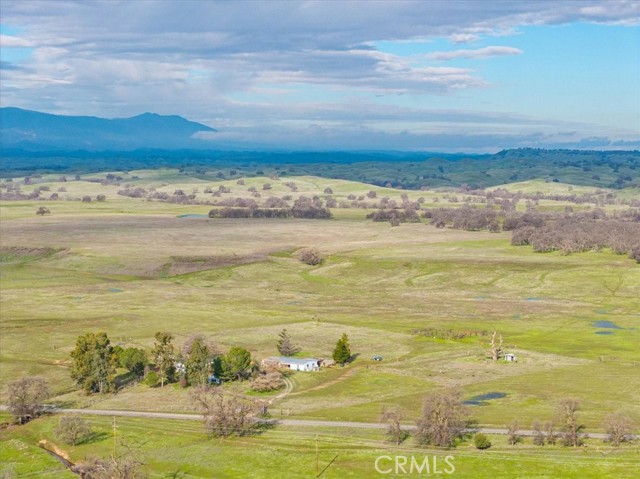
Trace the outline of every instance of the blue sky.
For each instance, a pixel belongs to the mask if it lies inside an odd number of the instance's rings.
[[[218,132],[204,136],[212,148],[373,149],[488,152],[513,147],[640,149],[640,3],[635,1],[561,0],[506,1],[502,0],[291,2],[118,1],[2,1],[0,98],[2,106],[13,106],[60,114],[126,117],[148,111],[180,115],[216,128]]]

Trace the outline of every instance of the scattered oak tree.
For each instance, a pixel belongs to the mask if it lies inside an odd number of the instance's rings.
[[[579,447],[582,443],[581,431],[585,427],[579,423],[578,419],[579,401],[572,399],[564,399],[559,402],[557,409],[558,421],[561,426],[563,442],[565,446]]]
[[[343,365],[351,359],[351,353],[348,336],[345,332],[337,342],[332,356],[335,362]]]
[[[24,377],[12,382],[8,384],[7,388],[8,402],[8,409],[17,419],[29,417],[34,418],[39,416],[44,411],[44,401],[51,396],[47,382],[41,377],[34,377]]]
[[[629,440],[632,432],[633,422],[631,418],[619,412],[615,412],[608,415],[604,418],[603,427],[607,434],[607,439],[612,445],[617,447],[623,442]]]
[[[36,212],[36,215],[40,215],[42,216],[46,215],[51,214],[49,208],[42,206],[41,207],[40,206]]]
[[[536,420],[532,423],[533,439],[533,444],[539,446],[545,446],[545,436],[542,430],[542,426],[540,422]]]
[[[522,442],[522,437],[519,433],[519,424],[517,420],[514,420],[508,427],[507,436],[507,440],[510,445],[515,445]]]
[[[106,393],[115,389],[115,379],[117,359],[106,333],[103,332],[95,334],[91,332],[77,338],[75,349],[70,353],[73,360],[73,365],[71,371],[71,376],[76,382],[87,394],[96,393]]]
[[[60,419],[54,431],[56,436],[65,443],[75,446],[88,438],[91,433],[91,429],[88,423],[83,418],[75,414],[70,415],[63,415]]]
[[[299,347],[294,346],[288,333],[286,329],[283,329],[279,334],[279,338],[277,342],[277,351],[284,356],[292,356],[300,351]]]
[[[463,436],[464,430],[468,423],[467,410],[463,403],[461,390],[454,389],[450,390],[435,391],[425,398],[422,415],[418,421],[415,437],[418,444],[445,447],[452,447]]]
[[[403,418],[402,412],[397,408],[391,408],[383,407],[381,414],[381,422],[388,424],[387,432],[387,436],[391,442],[393,442],[397,445],[401,444],[409,435],[409,434],[402,426],[401,422]]]
[[[221,387],[198,386],[190,391],[190,398],[193,405],[202,415],[206,432],[211,436],[224,438],[234,435],[242,436],[251,432],[255,425],[252,418],[255,413],[255,404],[247,398],[232,394],[226,391]]]

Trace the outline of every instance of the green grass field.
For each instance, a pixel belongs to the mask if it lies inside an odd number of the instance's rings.
[[[640,423],[637,393],[640,388],[640,266],[630,259],[604,251],[570,255],[533,253],[529,247],[511,247],[508,233],[469,232],[435,228],[423,223],[391,226],[366,220],[367,209],[335,209],[332,220],[179,218],[186,214],[205,215],[211,206],[170,204],[117,196],[117,187],[81,181],[63,183],[69,197],[106,194],[106,202],[54,201],[4,201],[0,207],[1,270],[0,403],[6,400],[6,383],[25,375],[44,375],[60,403],[78,407],[190,412],[187,391],[171,386],[156,390],[140,384],[111,395],[87,397],[77,391],[69,376],[70,357],[77,335],[105,330],[114,344],[151,348],[155,331],[170,330],[179,346],[193,333],[203,333],[224,350],[236,345],[248,348],[256,360],[276,354],[277,333],[285,327],[307,356],[329,357],[339,336],[347,331],[356,360],[346,367],[292,375],[294,390],[271,407],[273,416],[376,422],[383,406],[401,405],[409,421],[419,416],[423,395],[436,388],[460,386],[467,397],[501,391],[507,396],[471,408],[474,419],[486,426],[503,427],[516,418],[525,429],[535,420],[551,420],[558,400],[569,397],[581,400],[580,417],[588,431],[600,432],[603,417],[621,409]],[[164,477],[185,462],[184,477],[274,477],[274,471],[291,471],[286,477],[312,477],[313,433],[281,427],[257,437],[226,441],[205,441],[196,424],[130,419],[120,426],[134,439],[145,429],[158,431],[145,449],[154,477]],[[497,447],[481,454],[469,445],[454,450],[461,460],[456,477],[625,477],[638,446],[601,455],[602,441],[576,451],[559,448],[510,447],[496,436]],[[272,182],[273,188],[262,196],[290,194],[283,182],[295,181],[299,195],[321,194],[330,185],[337,199],[374,190],[399,200],[402,192],[353,182],[306,177],[280,179],[248,178],[242,188],[230,181],[216,183],[178,175],[171,170],[129,172],[126,182],[169,192],[225,184],[233,190],[229,196],[250,196],[246,188]],[[372,463],[378,454],[397,450],[363,431],[322,431],[325,457],[339,454],[340,460],[321,477],[375,477]],[[3,462],[15,462],[20,473],[63,470],[54,459],[42,454],[35,444],[42,436],[51,440],[52,419],[44,418],[30,425],[2,432]],[[488,335],[456,341],[425,337],[415,332],[427,328],[499,332],[504,337],[505,349],[518,355],[518,363],[487,363]],[[295,250],[314,245],[327,257],[323,264],[313,267],[298,262]],[[108,451],[109,441],[99,441],[73,451],[74,457]],[[428,206],[441,192],[406,191],[412,200],[422,196]],[[35,209],[45,203],[53,214],[36,218]],[[52,192],[63,186],[53,177],[44,179]],[[530,182],[526,187],[535,191],[542,183]],[[383,355],[383,362],[371,361],[372,355]],[[547,200],[553,209],[565,204]],[[412,444],[396,451],[415,451]],[[568,185],[551,184],[558,192]]]

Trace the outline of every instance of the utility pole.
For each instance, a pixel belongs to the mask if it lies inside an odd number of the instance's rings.
[[[315,473],[314,478],[318,479],[319,475],[319,459],[318,440],[318,435],[316,435],[315,440],[316,459],[315,464]]]
[[[116,454],[116,443],[117,445],[116,438],[116,431],[117,427],[116,422],[116,418],[114,415],[113,420],[112,426],[113,430],[113,449],[112,456],[115,460]]]

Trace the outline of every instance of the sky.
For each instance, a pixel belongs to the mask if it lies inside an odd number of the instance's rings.
[[[106,1],[0,0],[0,104],[57,114],[128,118],[145,112],[176,115],[208,125],[219,131],[199,134],[212,148],[403,150],[483,153],[518,147],[610,149],[640,149],[640,1],[559,0],[273,1],[110,0]]]

